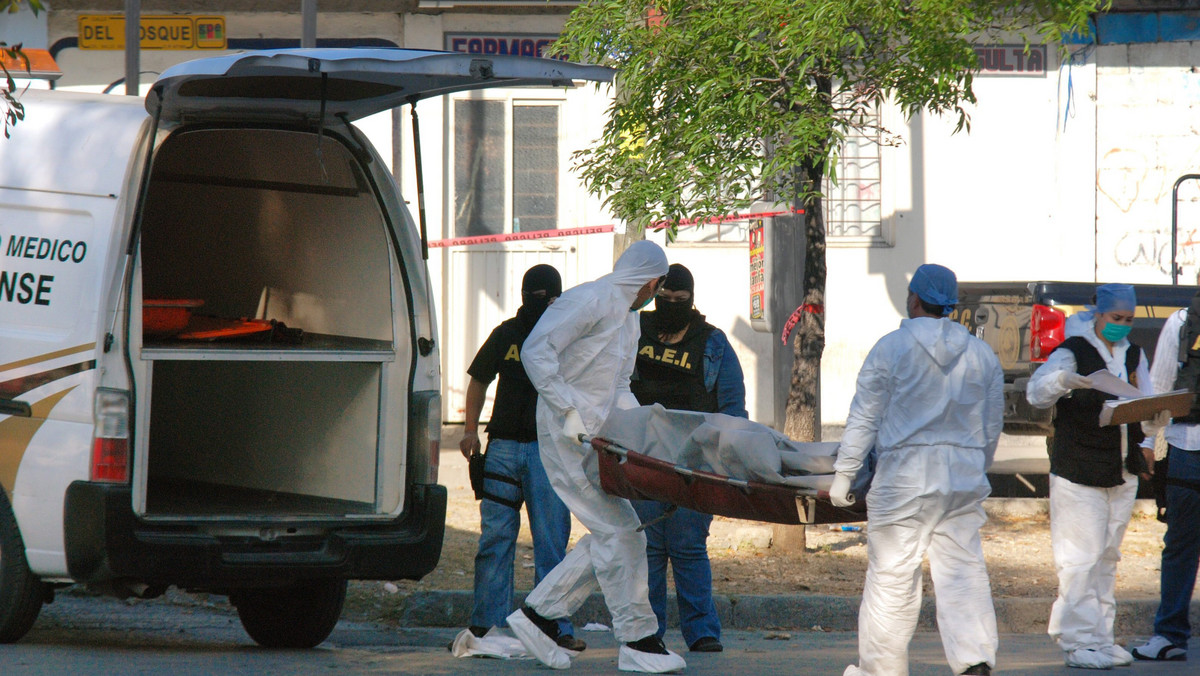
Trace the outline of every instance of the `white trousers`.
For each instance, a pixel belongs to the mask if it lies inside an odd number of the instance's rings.
[[[908,646],[918,621],[922,592],[922,559],[928,554],[936,601],[938,625],[949,667],[957,674],[980,662],[994,666],[999,637],[979,532],[986,519],[981,503],[990,490],[984,472],[982,451],[949,447],[915,447],[882,453],[868,497],[868,566],[858,624],[860,671],[871,676],[908,676]]]
[[[589,531],[541,581],[526,599],[526,604],[543,617],[553,619],[570,617],[599,586],[613,619],[614,637],[621,642],[635,641],[657,633],[658,623],[648,598],[648,572],[645,534],[637,531],[641,523],[629,500],[605,494],[591,477],[595,468],[594,452],[589,446],[579,447],[547,439],[540,444],[542,461],[552,486],[571,512]]]
[[[1053,553],[1059,582],[1058,595],[1051,612],[1047,631],[1065,652],[1080,649],[1102,649],[1114,644],[1115,596],[1115,579],[1121,543],[1130,519],[1138,485],[1136,476],[1123,471],[1124,484],[1108,488],[1085,486],[1052,474],[1050,478],[1050,519]]]

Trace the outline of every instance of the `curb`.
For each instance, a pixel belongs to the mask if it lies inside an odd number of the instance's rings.
[[[856,631],[858,609],[861,598],[814,595],[714,595],[714,600],[722,626],[729,629],[773,629],[847,631]],[[398,621],[403,626],[464,627],[468,625],[473,603],[473,592],[464,590],[415,592],[401,600]],[[998,631],[1002,634],[1036,634],[1045,632],[1053,599],[997,598],[992,600],[996,611]],[[1115,633],[1119,636],[1150,636],[1159,599],[1118,600]],[[593,593],[572,619],[577,628],[594,621],[611,627],[611,617],[600,593]],[[918,623],[917,631],[936,631],[936,612],[934,598],[924,598]],[[673,594],[668,594],[668,626],[678,627],[677,606]],[[1192,626],[1200,630],[1200,601],[1192,601],[1190,613]]]

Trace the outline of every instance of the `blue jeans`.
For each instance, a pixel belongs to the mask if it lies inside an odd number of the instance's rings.
[[[689,647],[701,638],[711,637],[719,640],[721,628],[712,596],[712,575],[707,549],[707,539],[712,516],[680,507],[671,516],[646,528],[649,594],[650,603],[658,620],[658,638],[664,637],[666,625],[666,567],[669,559],[673,571],[681,629],[685,642]],[[647,523],[663,514],[668,505],[657,501],[631,501],[642,522]]]
[[[570,513],[551,487],[541,462],[537,443],[492,439],[487,446],[485,472],[515,479],[519,485],[485,477],[485,489],[488,494],[513,502],[523,499],[529,521],[534,551],[535,584],[564,558],[571,528]],[[474,603],[470,624],[481,627],[506,626],[506,617],[513,610],[515,546],[520,527],[520,511],[485,497],[480,501],[481,533],[474,565]],[[570,620],[559,620],[560,633],[574,635]]]
[[[1191,631],[1188,614],[1200,564],[1200,492],[1191,488],[1167,484],[1167,529],[1164,539],[1161,568],[1160,605],[1155,618],[1154,631],[1178,646],[1186,648]],[[1190,451],[1169,447],[1169,477],[1200,483],[1200,451]]]

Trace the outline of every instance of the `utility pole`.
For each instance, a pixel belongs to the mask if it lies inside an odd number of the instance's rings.
[[[317,0],[302,0],[302,31],[301,48],[316,48],[317,3]]]
[[[140,67],[139,63],[140,51],[140,0],[125,0],[125,94],[131,96],[140,96]]]

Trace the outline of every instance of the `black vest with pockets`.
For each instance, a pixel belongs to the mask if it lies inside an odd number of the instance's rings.
[[[641,315],[641,331],[635,373],[630,383],[631,391],[642,405],[657,403],[669,409],[705,412],[718,412],[717,392],[708,392],[704,382],[704,352],[713,327],[703,321],[701,316],[695,315],[701,321],[693,321],[693,326],[678,344],[667,345],[659,341],[648,312]]]
[[[1051,473],[1079,484],[1097,487],[1111,487],[1123,484],[1122,471],[1124,460],[1121,455],[1121,426],[1099,427],[1099,415],[1104,402],[1116,397],[1093,389],[1080,389],[1058,400],[1054,422],[1055,434],[1051,459]],[[1086,375],[1106,368],[1105,362],[1094,346],[1082,337],[1073,335],[1055,349],[1068,349],[1074,354],[1079,374]],[[1131,342],[1126,352],[1125,367],[1132,383],[1140,360],[1141,349]],[[1126,425],[1129,434],[1128,453],[1140,455],[1138,444],[1145,438],[1139,424]]]

